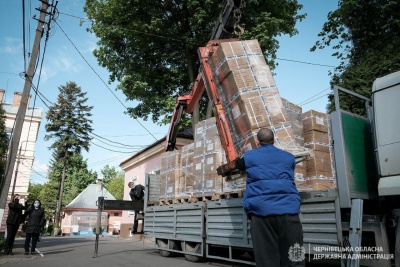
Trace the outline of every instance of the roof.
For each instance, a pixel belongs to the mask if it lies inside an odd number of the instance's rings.
[[[142,150],[132,156],[120,163],[120,167],[121,166],[127,162],[128,162],[139,155],[144,153],[154,147],[162,143],[166,140],[166,136],[161,139],[158,140]],[[193,140],[193,130],[190,128],[177,133],[177,138],[180,138]]]
[[[26,113],[26,117],[32,117],[42,119],[43,115],[43,113],[42,108],[34,107],[28,107]],[[16,115],[18,112],[19,107],[13,107],[12,104],[4,102],[1,103],[4,109],[7,114],[11,114]]]
[[[79,195],[66,206],[67,209],[96,209],[98,208],[96,204],[98,197],[105,196],[103,197],[107,200],[115,200],[114,196],[113,196],[106,190],[104,186],[103,187],[102,185],[99,191],[98,189],[101,185],[95,184],[90,184],[87,188],[82,191]]]

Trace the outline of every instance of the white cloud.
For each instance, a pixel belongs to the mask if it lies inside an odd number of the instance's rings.
[[[65,49],[61,50],[58,50],[57,55],[55,56],[50,57],[46,57],[47,61],[47,63],[43,66],[41,79],[45,81],[54,76],[61,73],[78,73],[81,69],[82,71],[82,66],[76,62],[78,61],[68,54],[69,51],[65,51]]]
[[[22,40],[16,38],[6,37],[5,36],[3,45],[0,46],[0,52],[9,54],[13,54],[22,53]]]
[[[47,169],[49,169],[47,164],[39,162],[41,161],[39,160],[35,160],[33,164],[34,169],[40,173],[46,172],[50,171]]]

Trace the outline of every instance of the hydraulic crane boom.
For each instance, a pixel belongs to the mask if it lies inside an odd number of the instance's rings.
[[[198,48],[198,54],[200,59],[201,65],[199,73],[191,89],[191,94],[178,97],[171,120],[169,130],[167,136],[166,151],[174,151],[176,144],[176,137],[178,132],[180,119],[183,112],[191,114],[199,102],[205,90],[207,90],[208,96],[213,102],[214,106],[213,108],[217,123],[217,125],[221,138],[221,142],[225,150],[227,160],[227,164],[222,166],[218,169],[218,173],[225,176],[235,169],[235,161],[237,154],[234,148],[232,137],[226,117],[225,111],[223,110],[222,105],[213,76],[210,66],[207,62],[208,58],[213,54],[218,47],[219,43],[234,40],[218,40],[227,38],[233,32],[240,36],[243,31],[238,24],[241,16],[241,10],[245,5],[245,0],[224,0],[222,9],[216,26],[211,36],[211,41],[204,47]]]
[[[227,174],[235,168],[234,163],[237,157],[227,119],[218,93],[216,84],[214,83],[213,74],[210,66],[207,62],[209,57],[213,54],[218,47],[218,44],[222,42],[233,41],[235,39],[227,39],[229,40],[210,41],[206,47],[200,47],[198,50],[199,56],[201,60],[201,66],[200,71],[192,87],[191,93],[188,95],[178,97],[177,103],[175,107],[167,137],[166,151],[173,151],[175,148],[177,131],[182,112],[192,113],[195,107],[198,103],[205,90],[207,90],[208,95],[213,102],[214,106],[213,109],[221,139],[222,146],[224,147],[228,163],[225,165],[221,166],[219,173],[223,175]]]

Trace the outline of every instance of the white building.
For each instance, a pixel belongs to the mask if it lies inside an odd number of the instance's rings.
[[[23,197],[27,197],[30,177],[31,175],[34,158],[35,145],[38,137],[38,132],[43,116],[43,112],[41,108],[35,107],[29,107],[29,102],[26,114],[19,145],[15,164],[12,178],[10,186],[8,199],[11,199],[11,193],[14,187],[14,194],[19,194]],[[6,121],[5,119],[5,124],[9,137],[11,136],[19,106],[21,101],[22,93],[16,92],[15,91],[12,103],[4,101],[5,90],[0,89],[0,100],[5,111]],[[0,231],[4,231],[5,223],[4,218],[6,218],[8,211],[8,204],[6,208],[1,229]]]

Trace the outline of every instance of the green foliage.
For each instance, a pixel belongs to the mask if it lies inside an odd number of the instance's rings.
[[[94,51],[100,65],[107,68],[110,72],[110,82],[119,81],[118,89],[123,91],[128,100],[135,100],[139,102],[135,107],[128,108],[128,112],[132,117],[146,120],[151,116],[152,122],[168,123],[177,96],[189,93],[189,85],[196,78],[199,66],[197,51],[198,47],[205,46],[208,42],[220,14],[222,1],[218,0],[146,1],[134,0],[126,1],[110,0],[106,1],[98,0],[86,0],[84,10],[93,22],[89,30],[99,38],[98,44],[99,48]],[[241,20],[241,24],[246,30],[243,39],[258,39],[263,50],[270,58],[269,64],[274,68],[274,61],[279,44],[276,37],[282,34],[296,35],[295,23],[306,16],[297,14],[302,7],[296,0],[276,0],[272,1],[246,0],[246,5]],[[200,106],[202,115],[206,109],[207,101],[202,101]]]
[[[118,200],[123,200],[124,186],[124,173],[120,171],[119,171],[114,167],[110,167],[109,165],[105,165],[101,171],[101,172],[103,176],[103,183],[108,192],[112,195]]]
[[[102,181],[105,186],[107,186],[109,182],[117,178],[124,178],[124,174],[122,171],[118,171],[115,167],[110,167],[107,163],[106,167],[105,165],[101,171],[100,171],[103,176],[103,181]]]
[[[75,153],[67,159],[66,166],[65,181],[63,195],[63,206],[69,203],[90,184],[94,184],[98,173],[91,170],[88,170],[87,161],[83,159],[83,155]],[[63,161],[53,161],[50,168],[49,177],[49,182],[45,186],[46,194],[48,195],[44,196],[47,199],[54,199],[50,202],[55,202],[58,198],[58,193],[60,180],[63,169]]]
[[[59,92],[57,102],[50,107],[46,115],[48,122],[45,127],[47,133],[44,139],[47,140],[54,139],[54,143],[50,147],[56,154],[54,155],[56,161],[66,156],[66,154],[76,153],[80,153],[82,148],[88,151],[89,149],[89,144],[91,139],[89,135],[92,131],[92,120],[88,119],[92,115],[90,112],[93,107],[86,105],[87,98],[85,98],[86,93],[82,92],[80,87],[75,82],[69,82],[64,86],[58,86]]]
[[[116,200],[123,200],[124,188],[124,177],[117,177],[115,178],[109,182],[106,188],[109,193],[114,196]]]
[[[1,103],[0,101],[0,185],[2,182],[5,174],[8,145],[8,138],[6,130],[5,121],[5,112]]]
[[[369,97],[371,92],[372,85],[375,79],[391,73],[400,70],[400,18],[399,5],[398,1],[382,0],[374,0],[370,1],[358,0],[340,0],[338,9],[329,13],[328,20],[324,25],[322,31],[319,35],[321,38],[311,50],[322,49],[327,46],[331,46],[337,51],[332,55],[341,60],[340,65],[336,68],[331,81],[332,85],[338,85],[362,95]],[[363,104],[347,96],[341,96],[341,106],[345,109],[359,114],[363,112]],[[334,110],[334,104],[333,95],[329,95],[330,102],[327,108],[329,112]]]
[[[29,183],[29,185],[28,189],[29,195],[27,201],[28,204],[33,203],[35,199],[39,199],[42,201],[41,197],[41,193],[44,187],[44,185],[42,184],[35,184]]]

